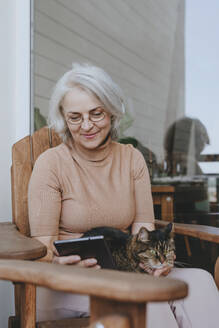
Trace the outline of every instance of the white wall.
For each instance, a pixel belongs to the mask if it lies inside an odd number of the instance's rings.
[[[15,40],[14,35],[14,31],[15,9],[12,1],[7,1],[1,0],[0,5],[0,39],[4,41],[1,45],[0,58],[0,72],[1,108],[0,131],[0,155],[1,153],[0,162],[1,171],[0,178],[0,187],[1,191],[0,202],[0,221],[11,219],[10,181],[10,175],[9,168],[11,160],[10,149],[13,142],[14,129],[13,108],[14,86],[14,66],[13,52],[14,46],[13,44]],[[2,328],[7,327],[7,319],[9,315],[13,310],[12,285],[7,282],[0,281],[0,327]],[[5,33],[7,29],[7,38]]]
[[[163,136],[168,125],[184,114],[184,0],[170,0],[164,4],[163,0],[150,1],[140,0],[136,2],[129,0],[122,1],[114,0],[36,0],[35,4],[34,43],[35,67],[34,74],[35,88],[34,96],[35,106],[40,108],[42,114],[47,115],[50,95],[53,87],[59,77],[70,68],[73,61],[86,62],[91,62],[106,69],[122,88],[129,99],[135,118],[133,126],[127,133],[135,137],[145,145],[152,149],[159,157],[163,152]]]
[[[14,113],[13,109],[14,105],[14,91],[15,93],[14,78],[15,62],[13,53],[14,49],[15,36],[14,31],[15,11],[15,7],[10,0],[6,2],[2,0],[0,3],[0,12],[1,16],[0,23],[0,29],[1,39],[3,42],[1,45],[0,59],[1,71],[0,79],[1,101],[0,137],[1,170],[0,179],[1,196],[0,199],[0,219],[10,219],[11,215],[10,188],[10,173],[9,169],[11,160],[11,152],[10,148],[13,143],[14,137]],[[7,29],[7,37],[5,32]]]
[[[1,108],[0,131],[0,161],[1,165],[0,184],[1,193],[0,202],[0,220],[11,219],[10,173],[11,157],[11,148],[12,144],[29,133],[30,119],[30,0],[10,0],[8,1],[0,0],[0,13],[1,17],[0,22],[1,47],[0,56],[0,72]]]
[[[29,134],[29,125],[30,115],[29,100],[30,96],[29,87],[29,81],[30,77],[29,70],[29,63],[30,51],[29,47],[30,21],[30,0],[0,0],[0,38],[1,42],[0,61],[0,88],[1,92],[0,127],[0,166],[1,170],[0,177],[0,221],[7,221],[11,220],[11,207],[10,176],[11,154],[11,147],[14,142],[28,134]],[[13,294],[12,284],[8,282],[4,282],[0,281],[0,328],[7,327],[8,316],[13,313],[14,309]]]

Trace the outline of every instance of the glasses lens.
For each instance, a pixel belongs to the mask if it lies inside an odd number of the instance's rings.
[[[89,119],[93,122],[97,122],[101,120],[105,117],[105,112],[102,110],[94,110],[96,111],[91,111],[89,115]]]
[[[82,120],[82,115],[80,114],[76,114],[69,116],[67,119],[67,121],[71,124],[81,124]]]

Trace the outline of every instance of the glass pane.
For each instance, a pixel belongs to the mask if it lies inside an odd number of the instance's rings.
[[[46,117],[48,113],[49,100],[52,88],[59,77],[71,67],[72,62],[89,62],[104,67],[123,89],[128,99],[128,113],[121,127],[121,136],[130,136],[136,138],[139,142],[139,147],[143,146],[153,151],[159,163],[164,160],[163,139],[166,128],[177,118],[184,115],[184,1],[169,1],[167,6],[162,0],[154,1],[139,0],[134,5],[132,0],[123,1],[91,0],[62,0],[58,1],[46,0],[35,1],[34,46],[35,68],[34,80],[35,88],[35,107],[39,109],[41,114]]]
[[[34,14],[34,88],[35,130],[45,125],[48,112],[50,95],[56,82],[65,72],[71,68],[72,62],[87,62],[103,67],[122,88],[127,96],[127,111],[120,128],[120,142],[131,143],[141,151],[148,165],[151,178],[156,217],[177,222],[219,225],[219,142],[217,124],[217,115],[219,87],[218,79],[219,73],[219,44],[218,40],[219,20],[219,3],[213,0],[210,5],[206,1],[162,0],[139,0],[134,3],[132,0],[61,0],[57,1],[47,0],[36,0]],[[165,203],[161,204],[161,195]]]
[[[218,35],[219,25],[217,17],[219,12],[219,4],[214,1],[211,6],[207,5],[205,1],[186,1],[185,19],[185,98],[184,115],[168,126],[164,136],[164,144],[165,158],[162,172],[156,176],[154,175],[153,183],[160,184],[171,184],[175,189],[174,197],[175,221],[190,223],[195,223],[219,226],[219,208],[218,204],[219,188],[219,157],[217,119],[217,109],[219,102],[218,96],[219,92],[218,82],[219,64],[217,59],[219,54],[218,39]],[[205,20],[208,24],[202,24]]]
[[[219,142],[217,125],[219,85],[218,81],[219,71],[219,44],[218,40],[219,22],[219,1],[212,1],[210,6],[206,1],[164,0],[139,0],[134,2],[130,0],[57,0],[36,0],[34,4],[34,124],[35,130],[45,125],[48,113],[50,95],[56,82],[65,72],[71,68],[72,62],[86,62],[103,67],[122,88],[127,98],[126,114],[120,126],[120,143],[131,143],[141,151],[147,163],[152,183],[152,191],[156,218],[178,222],[219,226]],[[206,247],[200,251],[200,241],[188,240],[178,237],[176,240],[179,260],[192,259],[193,266],[202,263],[205,268],[212,271],[212,264],[218,252],[216,246]]]

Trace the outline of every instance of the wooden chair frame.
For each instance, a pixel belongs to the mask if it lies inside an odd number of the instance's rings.
[[[9,327],[12,328],[81,327],[89,326],[94,328],[96,321],[101,322],[105,327],[126,328],[145,328],[146,318],[146,309],[145,304],[150,301],[166,301],[183,298],[187,295],[187,285],[183,282],[167,278],[163,279],[139,274],[106,270],[83,269],[72,266],[63,266],[55,264],[34,261],[46,255],[46,247],[38,241],[30,238],[27,205],[27,194],[28,184],[34,162],[41,153],[47,149],[58,145],[61,141],[55,133],[45,127],[30,136],[24,138],[14,145],[12,151],[12,166],[11,170],[12,188],[13,222],[0,223],[0,279],[11,281],[15,284],[15,316],[9,319]],[[53,322],[36,323],[36,286],[43,286],[57,290],[75,293],[88,294],[91,298],[91,319],[69,319]],[[210,241],[219,242],[219,229],[210,227],[175,224],[175,233],[191,236]],[[169,222],[156,220],[156,226],[162,226]],[[218,273],[216,280],[219,284]],[[219,267],[219,261],[215,268]]]

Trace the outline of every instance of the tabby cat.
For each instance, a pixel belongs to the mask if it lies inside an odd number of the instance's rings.
[[[145,227],[141,227],[137,235],[131,235],[118,229],[107,227],[100,227],[94,228],[86,232],[83,237],[103,235],[107,243],[112,254],[112,256],[116,269],[124,271],[145,272],[150,272],[161,268],[166,265],[174,266],[175,246],[172,234],[172,222],[164,228],[155,230],[150,232]],[[140,261],[144,266],[145,270],[141,269],[139,266]]]

